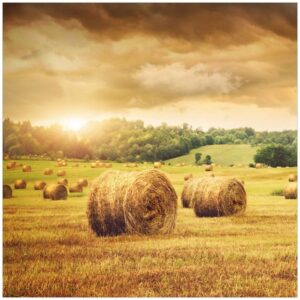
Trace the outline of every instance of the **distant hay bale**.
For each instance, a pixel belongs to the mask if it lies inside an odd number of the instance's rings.
[[[25,172],[31,172],[32,170],[31,166],[27,165],[25,165],[22,167],[22,171]]]
[[[46,185],[46,182],[42,181],[39,181],[35,182],[34,186],[34,190],[43,190]]]
[[[213,167],[210,163],[210,165],[205,165],[205,171],[213,171]]]
[[[290,174],[288,180],[289,182],[293,182],[297,181],[297,174]]]
[[[284,188],[284,192],[283,192],[285,199],[297,199],[297,184],[296,182],[292,182],[290,183]]]
[[[112,163],[105,163],[104,166],[106,168],[111,168],[112,167]]]
[[[247,199],[246,192],[243,186],[239,180],[233,179],[213,177],[206,177],[197,180],[199,181],[195,185],[195,189],[192,195],[192,201],[194,209],[196,216],[201,217],[215,217],[231,215],[241,213],[245,211],[247,203]]]
[[[62,170],[60,170],[57,172],[57,176],[66,176],[66,171]]]
[[[185,175],[184,177],[184,181],[186,181],[192,178],[193,178],[193,174],[190,173],[190,174]]]
[[[46,168],[44,171],[44,175],[51,175],[53,172],[53,170],[49,168]]]
[[[3,198],[6,199],[12,198],[12,188],[8,185],[4,184],[3,187]]]
[[[44,189],[43,193],[43,197],[44,199],[59,200],[63,200],[67,199],[68,194],[67,190],[65,186],[61,184],[50,184],[52,185],[47,185]]]
[[[69,190],[70,193],[81,192],[83,191],[83,187],[78,183],[72,183],[71,185],[70,183]]]
[[[26,181],[23,179],[19,179],[17,180],[16,180],[14,185],[15,189],[26,189]]]
[[[62,185],[66,185],[64,186],[68,185],[68,180],[66,178],[62,178],[58,180],[57,183]]]
[[[88,180],[84,178],[82,178],[78,180],[77,183],[83,187],[87,187],[88,185]]]
[[[178,167],[181,167],[181,163],[178,163],[174,166]]]
[[[14,169],[18,166],[17,165],[16,161],[11,161],[13,162],[8,162],[6,166],[7,169]]]
[[[264,167],[265,166],[261,163],[256,163],[255,167],[256,169],[260,169]]]
[[[159,162],[154,162],[154,168],[161,168],[162,164]]]
[[[105,172],[92,183],[91,190],[89,197],[87,214],[90,228],[98,235],[115,235],[123,233],[152,234],[166,234],[172,232],[175,226],[176,213],[177,209],[177,198],[176,193],[172,185],[166,176],[160,171],[152,169],[139,172],[131,172],[109,171]]]
[[[91,163],[91,168],[96,168],[97,166],[97,164],[95,163]]]
[[[137,163],[129,163],[125,164],[126,167],[133,168],[138,166]]]

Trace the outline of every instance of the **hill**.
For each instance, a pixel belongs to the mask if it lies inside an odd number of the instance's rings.
[[[248,164],[253,162],[253,158],[258,148],[245,144],[240,145],[210,145],[197,148],[192,150],[189,154],[185,155],[172,159],[165,161],[172,164],[182,163],[193,164],[195,160],[195,153],[202,153],[202,159],[207,155],[211,155],[213,162],[219,164],[226,166],[233,164]]]

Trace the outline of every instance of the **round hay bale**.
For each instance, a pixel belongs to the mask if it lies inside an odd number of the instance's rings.
[[[293,182],[297,181],[297,174],[290,174],[288,180],[289,182]]]
[[[64,186],[68,185],[68,180],[66,178],[62,178],[58,180],[57,183],[62,185],[66,185]]]
[[[78,183],[73,183],[71,184],[70,184],[69,188],[69,192],[72,193],[81,192],[83,191],[83,187]]]
[[[17,180],[16,180],[14,185],[15,189],[26,189],[26,181],[23,179],[19,179]]]
[[[12,188],[8,185],[4,184],[3,187],[3,198],[6,199],[12,198]]]
[[[115,235],[123,233],[152,234],[158,233],[165,234],[172,232],[175,226],[176,213],[177,209],[177,195],[172,185],[166,176],[162,172],[153,169],[140,172],[132,172],[108,171],[104,173],[92,183],[88,204],[88,209],[87,213],[90,227],[97,235]]]
[[[18,166],[17,165],[16,161],[11,161],[13,162],[8,162],[6,166],[7,169],[14,169]]]
[[[255,167],[256,169],[260,169],[263,168],[263,164],[261,163],[256,163]]]
[[[87,187],[88,185],[88,180],[84,178],[85,179],[82,178],[80,179],[79,179],[77,183],[83,187]]]
[[[195,204],[193,205],[196,216],[201,217],[215,217],[231,215],[241,213],[245,211],[247,203],[247,199],[246,192],[243,185],[237,179],[233,179],[213,177],[206,177],[198,179],[196,186],[192,196],[191,202]]]
[[[193,198],[193,194],[195,190],[195,184],[196,186],[199,179],[197,178],[190,178],[189,180],[185,181],[182,192],[181,197],[182,204],[183,208],[192,208],[193,206],[192,200]]]
[[[63,200],[67,199],[68,194],[67,189],[64,185],[58,184],[50,184],[52,185],[47,185],[44,189],[43,193],[43,197],[44,199],[59,200]]]
[[[25,165],[22,167],[22,171],[25,172],[31,172],[32,170],[31,166],[27,165]]]
[[[43,190],[46,185],[46,182],[42,181],[39,181],[35,182],[34,186],[34,190]]]
[[[49,168],[46,168],[44,171],[44,175],[51,175],[53,172],[53,170]]]
[[[154,168],[161,168],[161,166],[162,166],[160,162],[154,162]]]
[[[283,192],[285,199],[297,199],[297,183],[295,182],[291,182],[293,183],[290,183],[285,187]]]
[[[96,168],[97,166],[97,164],[95,163],[91,163],[91,168]]]
[[[205,171],[213,171],[213,167],[210,163],[210,165],[206,165],[205,167]]]
[[[66,176],[66,171],[64,170],[60,170],[57,172],[57,176]]]
[[[193,178],[193,174],[190,173],[190,174],[185,175],[184,177],[184,181],[186,181],[192,178]]]
[[[104,166],[106,168],[111,168],[112,167],[112,163],[105,163]]]

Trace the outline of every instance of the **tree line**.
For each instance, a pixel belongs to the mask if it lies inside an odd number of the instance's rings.
[[[233,129],[210,128],[207,132],[199,128],[194,129],[186,123],[180,126],[169,126],[164,123],[159,126],[146,125],[141,121],[128,121],[124,119],[111,119],[99,122],[90,122],[77,133],[65,130],[58,124],[49,127],[39,126],[33,126],[30,121],[16,122],[6,118],[3,122],[3,152],[13,157],[32,155],[44,156],[53,159],[60,157],[87,159],[97,159],[124,162],[154,161],[165,160],[186,154],[192,149],[207,145],[218,144],[241,144],[262,145],[273,144],[285,146],[297,145],[297,130],[288,130],[280,132],[270,132],[266,131],[258,132],[249,127]]]

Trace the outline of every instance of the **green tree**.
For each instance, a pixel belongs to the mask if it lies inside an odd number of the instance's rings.
[[[195,153],[195,162],[196,164],[200,164],[202,155],[201,153]]]
[[[203,163],[208,165],[212,163],[212,160],[210,155],[206,155],[205,160],[204,158]]]

